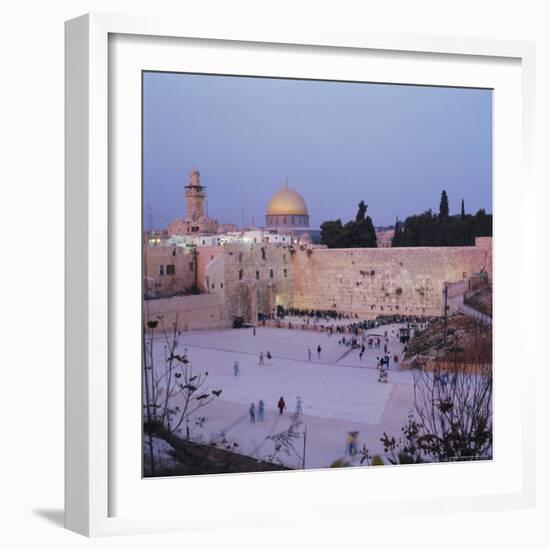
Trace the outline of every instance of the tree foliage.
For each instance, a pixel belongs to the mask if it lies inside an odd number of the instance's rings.
[[[405,424],[401,429],[401,436],[397,438],[384,433],[381,439],[388,460],[394,464],[491,459],[492,455],[492,376],[490,366],[482,366],[476,375],[458,367],[455,382],[443,385],[438,379],[437,374],[420,371],[415,375],[414,387],[415,395],[414,414],[410,414]]]
[[[272,452],[265,458],[270,462],[277,463],[281,465],[285,465],[279,455],[284,454],[290,459],[292,458],[297,459],[300,466],[304,459],[303,451],[297,450],[297,444],[304,436],[304,432],[300,430],[303,420],[299,413],[294,413],[290,415],[290,424],[287,429],[275,434],[268,435],[265,439],[271,441],[274,447]]]
[[[474,246],[476,237],[492,236],[492,216],[481,209],[474,215],[466,214],[463,210],[463,201],[461,215],[448,216],[448,200],[445,190],[442,194],[439,214],[435,214],[432,210],[428,210],[421,214],[413,215],[406,218],[405,222],[396,222],[396,230],[392,242],[392,247],[452,246]]]
[[[490,346],[485,345],[483,340],[484,328],[478,323],[474,329],[476,343],[469,363],[462,363],[459,359],[461,350],[455,346],[451,350],[451,360],[447,356],[444,363],[437,361],[433,372],[421,368],[414,371],[414,408],[403,426],[399,437],[385,433],[381,439],[387,459],[394,464],[492,459],[492,448],[493,416],[492,412],[493,382]]]
[[[443,190],[441,195],[439,213],[439,218],[444,221],[445,220],[449,217],[449,207],[448,198],[447,194],[445,190]]]
[[[176,353],[180,334],[177,327],[177,318],[171,330],[166,327],[162,316],[157,316],[154,320],[148,321],[149,337],[144,340],[144,380],[145,384],[144,407],[147,424],[160,424],[170,433],[178,433],[182,431],[182,426],[187,425],[189,421],[202,423],[205,418],[196,416],[197,411],[205,407],[222,394],[222,390],[211,390],[208,386],[208,371],[195,371],[191,363],[185,354]],[[159,362],[155,362],[155,342],[164,346],[164,358]],[[160,325],[160,342],[155,337],[154,329]]]
[[[321,243],[326,245],[330,248],[340,248],[343,238],[343,226],[341,220],[337,219],[332,221],[326,221],[320,225],[321,231]]]
[[[354,221],[349,221],[344,225],[340,219],[326,221],[321,224],[321,243],[326,245],[330,248],[352,248],[377,247],[376,234],[371,217],[366,215],[368,206],[362,200],[358,206],[358,210]]]

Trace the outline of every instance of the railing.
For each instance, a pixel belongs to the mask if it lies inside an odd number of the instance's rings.
[[[470,317],[478,320],[487,325],[492,326],[492,318],[489,316],[465,304],[459,304],[458,308],[460,312]]]

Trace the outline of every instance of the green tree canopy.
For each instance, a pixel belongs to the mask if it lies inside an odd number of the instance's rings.
[[[337,220],[323,222],[320,227],[321,231],[321,243],[326,245],[330,248],[338,248],[342,247],[341,245],[343,237],[343,226],[341,220],[337,218]]]
[[[321,225],[321,243],[326,245],[330,248],[352,248],[373,247],[377,247],[376,234],[372,220],[370,216],[366,216],[367,206],[363,200],[358,204],[358,210],[356,216],[355,221],[350,221],[343,225],[341,220],[324,221]]]
[[[410,216],[403,222],[396,221],[396,230],[392,242],[393,247],[449,246],[471,246],[475,244],[475,237],[492,236],[492,215],[487,213],[482,208],[474,215],[466,214],[464,210],[464,200],[462,202],[460,215],[448,215],[448,197],[444,190],[441,196],[440,212],[438,216],[430,210],[423,213]]]

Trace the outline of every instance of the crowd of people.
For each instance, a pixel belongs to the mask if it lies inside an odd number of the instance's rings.
[[[290,307],[288,308],[278,308],[277,318],[282,319],[286,317],[300,317],[306,319],[333,321],[337,321],[359,319],[358,313],[347,313],[335,310],[326,310],[304,309]],[[368,320],[360,321],[359,324],[364,324],[368,324],[363,328],[371,328],[378,326],[399,323],[416,323],[427,322],[435,318],[431,316],[403,315],[395,314],[390,315],[379,315],[373,320]],[[355,322],[353,324],[359,323]]]
[[[299,318],[302,330],[311,327],[315,330],[326,331],[329,336],[334,333],[341,334],[353,334],[357,336],[358,332],[392,324],[406,324],[407,327],[416,326],[423,328],[436,318],[429,316],[403,315],[380,315],[373,319],[366,319],[360,320],[358,314],[341,312],[334,310],[325,310],[303,309],[290,307],[288,308],[278,308],[278,312],[268,317],[264,315],[261,320],[265,326],[267,320],[276,320],[278,328],[297,328],[295,318]]]

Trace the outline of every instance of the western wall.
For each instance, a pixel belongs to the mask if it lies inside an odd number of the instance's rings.
[[[443,311],[443,283],[448,282],[457,282],[468,278],[484,269],[491,276],[492,252],[490,238],[477,241],[476,246],[464,247],[377,248],[353,249],[325,249],[297,250],[293,256],[293,282],[292,305],[298,308],[324,310],[336,310],[357,315],[361,319],[375,318],[379,315],[393,314],[439,316]]]
[[[467,282],[468,278],[484,269],[492,279],[492,238],[476,239],[476,246],[462,247],[383,248],[330,249],[304,246],[291,247],[281,244],[230,244],[214,247],[199,247],[196,255],[197,265],[192,271],[189,264],[193,256],[188,254],[181,260],[181,269],[187,272],[181,283],[189,286],[197,268],[197,282],[202,294],[194,296],[177,296],[150,301],[150,307],[157,314],[168,314],[172,319],[179,310],[180,326],[190,328],[218,328],[231,325],[237,317],[252,324],[258,321],[258,314],[270,315],[276,312],[276,306],[291,307],[309,310],[336,310],[365,320],[391,314],[437,316],[443,313],[443,283]],[[168,248],[162,261],[179,260],[179,253],[174,256]],[[175,280],[180,268],[177,262]]]

